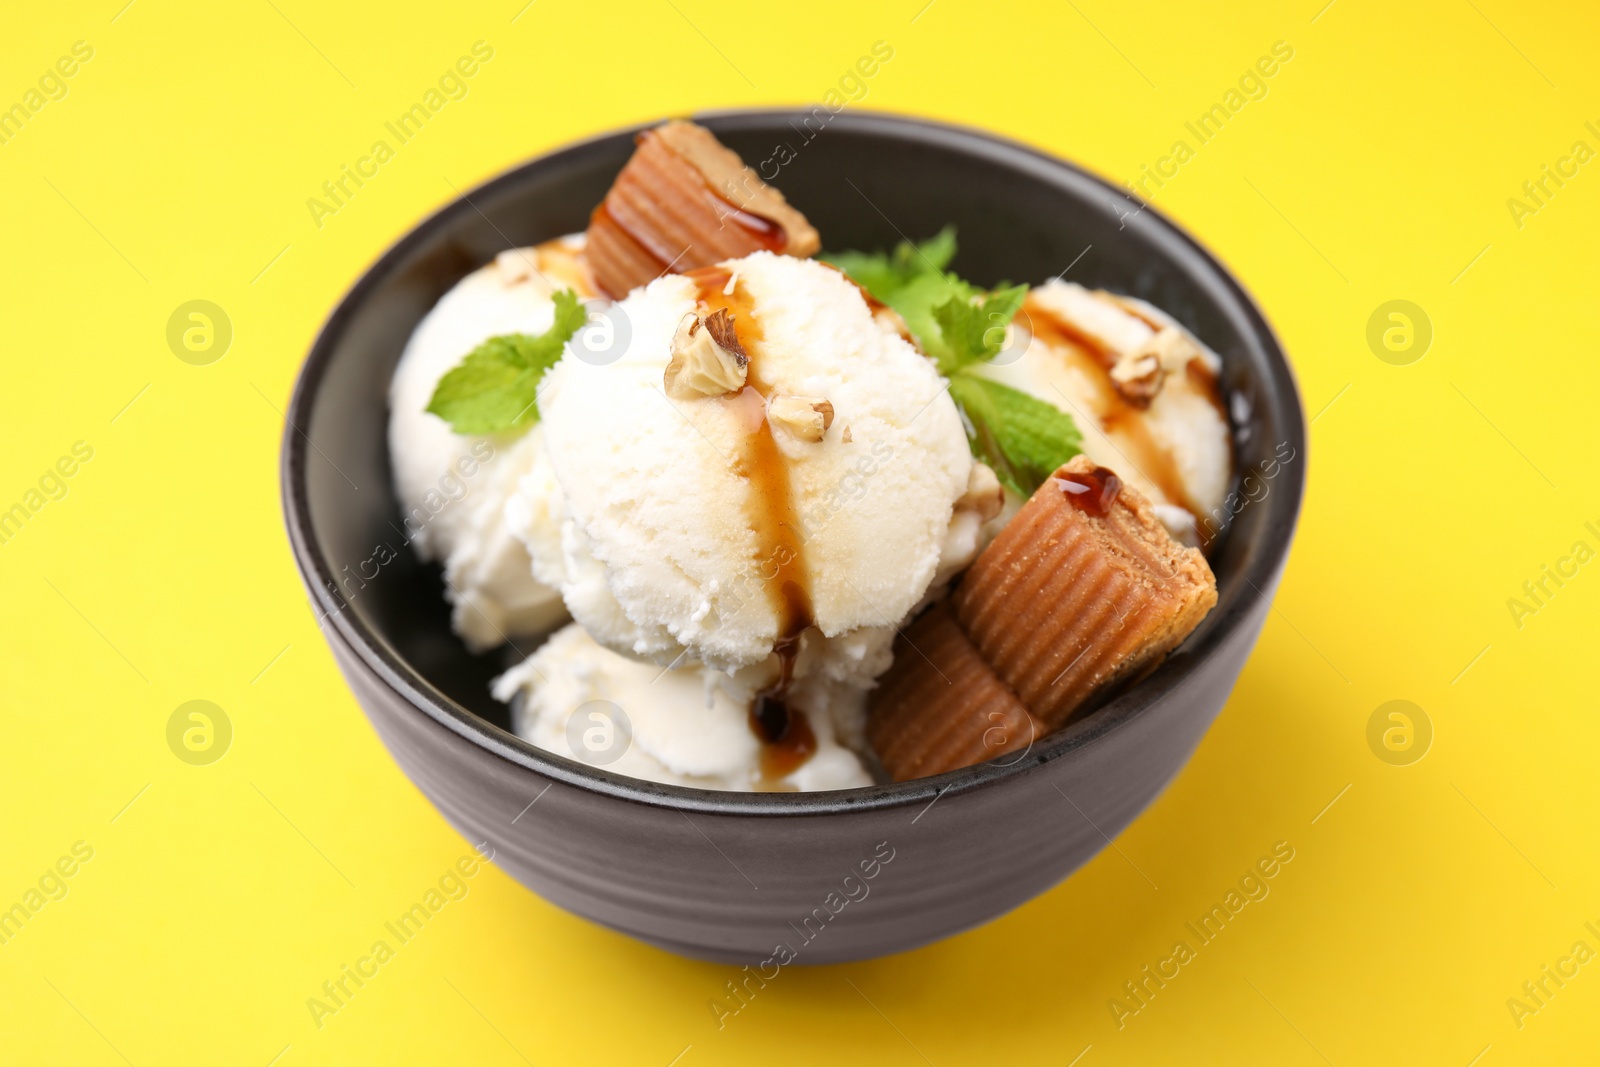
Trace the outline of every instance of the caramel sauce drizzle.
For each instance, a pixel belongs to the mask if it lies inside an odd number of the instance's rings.
[[[782,225],[774,220],[739,206],[720,193],[701,177],[708,196],[714,201],[713,206],[720,218],[732,222],[757,243],[760,249],[779,254],[783,253],[788,244],[788,236]]]
[[[1218,374],[1202,359],[1192,358],[1185,363],[1185,376],[1191,387],[1205,397],[1225,424],[1230,424],[1222,395]],[[1154,318],[1132,299],[1111,294],[1106,294],[1120,308],[1134,318],[1143,323],[1154,333],[1158,333],[1170,325]],[[1230,465],[1234,458],[1232,437],[1230,433],[1229,438]]]
[[[1119,495],[1122,487],[1122,481],[1114,472],[1104,467],[1096,466],[1090,471],[1082,473],[1067,471],[1056,476],[1059,487],[1068,501],[1080,510],[1097,517],[1106,517]]]
[[[683,167],[697,176],[713,210],[722,222],[731,221],[762,249],[781,254],[788,246],[788,235],[784,227],[775,220],[750,210],[716,188],[704,172],[679,151],[663,140],[661,147],[672,154]],[[647,130],[638,139],[641,143],[645,137],[660,139],[656,130]]]
[[[1117,355],[1098,339],[1075,327],[1036,302],[1029,301],[1028,312],[1035,333],[1064,346],[1096,389],[1096,415],[1105,434],[1116,435],[1132,454],[1129,458],[1138,472],[1155,485],[1168,500],[1190,512],[1198,521],[1202,511],[1190,498],[1170,451],[1155,440],[1144,419],[1144,412],[1127,402],[1113,384],[1109,373]]]
[[[751,563],[765,581],[765,589],[778,617],[778,631],[774,649],[779,659],[779,678],[758,694],[749,713],[750,728],[763,743],[761,766],[763,778],[772,785],[801,765],[815,752],[817,742],[805,716],[787,706],[802,633],[814,624],[809,572],[789,466],[774,437],[770,424],[764,418],[759,428],[747,435],[734,467],[752,486],[747,518],[757,537],[758,555]],[[728,293],[731,272],[724,267],[713,267],[687,272],[697,286],[702,315],[728,310],[748,360],[746,388],[770,399],[776,386],[762,375],[763,332],[748,290],[737,281]]]
[[[535,264],[539,272],[554,282],[565,283],[566,287],[572,288],[580,298],[591,298],[601,295],[584,255],[567,244],[565,238],[557,238],[540,243],[533,250]]]

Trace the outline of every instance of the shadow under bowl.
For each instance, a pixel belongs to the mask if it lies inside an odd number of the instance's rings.
[[[418,563],[405,541],[386,451],[387,386],[412,329],[448,288],[501,251],[581,230],[634,147],[631,129],[538,157],[456,200],[401,239],[352,287],[317,338],[297,382],[283,442],[282,489],[291,544],[326,639],[359,702],[399,765],[457,829],[515,878],[557,906],[683,955],[758,965],[783,945],[802,964],[860,959],[906,950],[987,921],[1046,891],[1088,860],[1145,808],[1179,770],[1225,702],[1262,626],[1293,535],[1305,474],[1305,421],[1289,366],[1262,314],[1226,269],[1172,222],[1083,170],[1028,148],[971,130],[881,114],[816,111],[725,112],[697,117],[809,216],[831,249],[878,249],[955,224],[962,240],[953,270],[981,284],[1059,276],[1145,299],[1173,315],[1220,354],[1239,471],[1273,469],[1264,494],[1238,509],[1212,556],[1220,603],[1186,644],[1133,689],[1019,755],[922,780],[834,792],[745,794],[676,787],[626,778],[535,747],[510,733],[507,709],[488,696],[488,680],[506,664],[499,655],[471,656],[451,632],[438,569]]]

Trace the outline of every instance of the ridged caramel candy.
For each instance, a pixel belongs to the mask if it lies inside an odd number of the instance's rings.
[[[676,120],[639,134],[635,152],[590,220],[585,253],[598,286],[615,299],[667,272],[685,272],[765,249],[806,258],[820,250],[820,237],[806,219],[702,126]]]
[[[1217,600],[1215,579],[1201,552],[1174,542],[1143,495],[1081,454],[1049,478],[971,566],[953,599],[957,621],[994,672],[1049,730],[1063,725],[1097,693],[1142,675],[1193,631]]]
[[[940,601],[917,618],[897,644],[894,663],[872,695],[866,736],[894,781],[927,776],[985,761],[1026,747],[1046,732],[1005,684],[998,679],[957,624],[947,604]]]

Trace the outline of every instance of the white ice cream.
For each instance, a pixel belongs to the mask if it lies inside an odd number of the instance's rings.
[[[1144,411],[1123,403],[1103,365],[1079,345],[1051,335],[1046,318],[1055,318],[1116,352],[1135,352],[1156,334],[1151,324],[1177,327],[1175,320],[1142,301],[1092,292],[1076,284],[1053,281],[1032,290],[1015,329],[1026,330],[1026,322],[1037,319],[1033,336],[1014,340],[1007,351],[1023,351],[1019,359],[984,364],[980,373],[1053,404],[1072,416],[1082,436],[1082,450],[1096,462],[1115,471],[1151,499],[1163,521],[1178,539],[1195,544],[1196,520],[1204,521],[1222,504],[1231,475],[1231,435],[1225,416],[1189,372],[1188,359],[1199,360],[1198,377],[1216,376],[1221,359],[1185,331],[1193,346],[1188,356],[1163,360],[1164,378],[1159,392]]]
[[[772,566],[752,519],[760,489],[740,466],[751,434],[764,433],[759,395],[670,400],[662,389],[674,332],[697,304],[696,282],[668,275],[635,292],[620,305],[631,329],[632,342],[618,361],[599,366],[567,354],[547,378],[540,401],[549,458],[561,495],[560,559],[548,558],[553,547],[529,538],[539,573],[557,576],[568,609],[598,642],[620,652],[666,665],[682,659],[732,671],[766,661],[779,636],[780,610],[770,589]],[[729,265],[751,299],[762,338],[751,365],[773,394],[823,398],[833,405],[834,418],[822,442],[808,443],[774,428],[772,434],[787,466],[813,608],[809,660],[832,677],[864,684],[886,667],[892,631],[924,594],[939,568],[956,501],[966,490],[972,460],[957,411],[933,365],[906,341],[880,328],[854,284],[818,262],[758,253]],[[529,497],[544,491],[536,477],[523,479]]]
[[[425,410],[440,378],[486,338],[507,333],[543,334],[553,322],[552,284],[532,266],[542,263],[539,251],[526,249],[511,252],[460,281],[419,324],[404,352],[391,383],[389,438],[390,455],[407,537],[422,559],[443,561],[455,631],[475,650],[493,647],[515,636],[547,631],[566,616],[558,591],[534,578],[528,551],[507,525],[505,511],[523,476],[548,467],[541,428],[511,438],[456,435],[445,421]],[[523,537],[535,521],[524,505],[517,518]],[[557,287],[568,284],[560,276],[552,276]]]
[[[553,321],[552,285],[585,291],[585,273],[570,239],[538,250],[520,250],[467,277],[422,321],[404,353],[391,389],[390,449],[408,536],[424,558],[443,560],[458,633],[476,650],[577,619],[495,682],[494,695],[514,704],[517,733],[545,749],[637,778],[717,789],[840,789],[872,783],[863,762],[865,705],[872,681],[888,667],[897,626],[970,562],[1016,508],[988,522],[1001,492],[990,471],[970,455],[960,416],[933,364],[871,311],[854,284],[821,263],[762,253],[728,264],[741,291],[760,331],[750,370],[765,392],[670,400],[662,386],[675,332],[702,294],[692,278],[669,274],[634,292],[618,306],[630,340],[617,360],[584,358],[571,347],[541,385],[539,425],[510,439],[464,437],[424,410],[440,377],[484,339],[507,332],[543,333]],[[985,365],[981,372],[1072,413],[1088,454],[1149,494],[1174,534],[1193,540],[1196,520],[1220,505],[1232,471],[1228,424],[1184,364],[1193,357],[1213,376],[1221,363],[1203,346],[1171,365],[1148,409],[1130,408],[1116,393],[1103,363],[1056,330],[1030,339],[1021,316],[1021,358]],[[771,531],[761,532],[762,486],[751,474],[751,435],[770,433],[787,474],[811,611],[785,701],[810,726],[817,748],[797,769],[769,777],[749,715],[758,694],[778,678],[782,597],[774,595]],[[1029,314],[1060,319],[1113,351],[1135,351],[1172,320],[1149,306],[1054,281],[1032,291]],[[807,441],[763,420],[776,395],[827,400],[834,416],[821,441]],[[621,708],[628,722],[619,745],[617,720],[598,701]]]
[[[495,680],[494,695],[502,701],[515,701],[517,734],[544,749],[629,776],[680,785],[729,790],[806,790],[839,789],[870,785],[872,779],[855,753],[840,743],[836,717],[857,730],[864,715],[865,691],[818,679],[795,687],[790,699],[791,713],[804,714],[817,743],[814,753],[789,774],[770,780],[761,774],[762,746],[747,720],[760,678],[760,667],[732,677],[703,667],[668,670],[622,656],[596,643],[582,627],[574,623],[560,630],[526,661]]]

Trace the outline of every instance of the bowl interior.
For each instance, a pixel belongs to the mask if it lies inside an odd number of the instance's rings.
[[[1219,605],[1181,652],[1129,693],[1089,718],[1125,713],[1146,694],[1181,680],[1184,659],[1202,654],[1247,600],[1267,590],[1283,559],[1298,510],[1304,471],[1304,423],[1292,378],[1269,328],[1250,300],[1219,264],[1167,220],[1071,165],[977,133],[893,116],[818,111],[748,112],[698,117],[814,222],[828,250],[886,248],[905,237],[921,240],[953,222],[960,238],[953,270],[982,285],[1008,280],[1038,283],[1055,276],[1144,298],[1177,318],[1223,357],[1221,385],[1233,416],[1238,471],[1247,472],[1294,449],[1263,497],[1240,511],[1210,559],[1219,582]],[[452,285],[501,251],[581,230],[632,149],[632,131],[625,130],[537,159],[464,196],[412,231],[361,279],[332,315],[305,366],[290,412],[284,463],[287,511],[303,571],[317,589],[318,614],[335,611],[352,643],[396,662],[412,688],[508,730],[508,709],[489,696],[488,680],[507,665],[507,651],[471,656],[451,631],[439,568],[419,563],[405,542],[386,449],[387,387],[398,359],[417,322]],[[527,758],[577,769],[582,765],[511,742]]]

